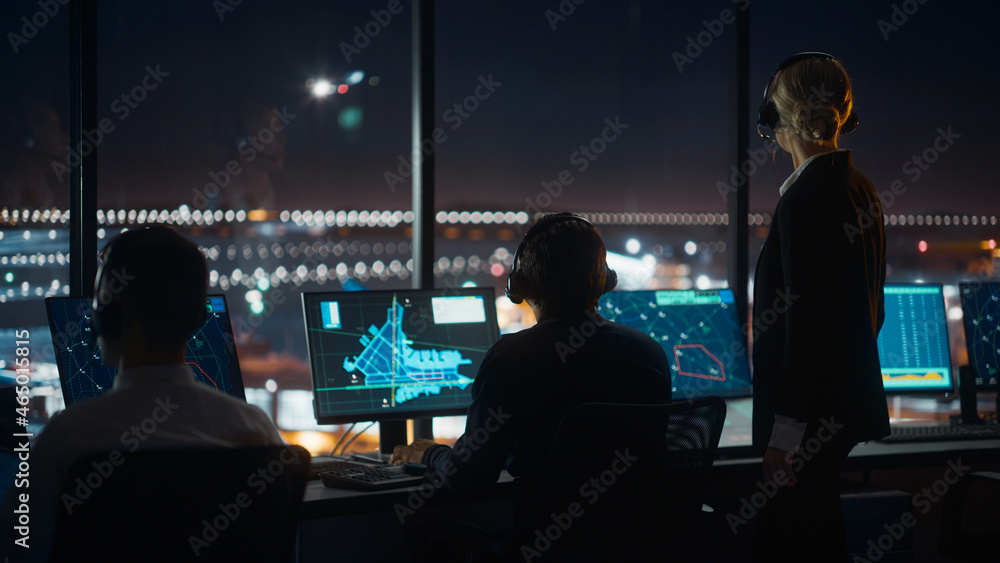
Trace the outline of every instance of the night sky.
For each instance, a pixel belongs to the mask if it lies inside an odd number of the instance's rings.
[[[472,2],[437,2],[437,113],[445,140],[436,147],[438,209],[522,210],[529,200],[556,209],[619,211],[726,211],[716,184],[729,180],[729,56],[733,25],[724,23],[726,10],[737,10],[747,2],[587,1],[578,6],[567,0],[493,0]],[[182,203],[197,206],[195,194],[233,159],[246,158],[235,151],[232,114],[246,99],[296,115],[281,133],[288,136],[283,165],[269,169],[270,204],[277,209],[409,209],[409,181],[388,185],[385,172],[398,173],[399,158],[410,156],[410,2],[247,1],[220,15],[209,1],[119,1],[100,2],[98,118],[110,118],[116,127],[99,145],[99,206],[174,208]],[[999,119],[994,100],[1000,88],[998,68],[1000,4],[984,0],[908,2],[754,2],[751,9],[751,116],[772,69],[787,56],[803,50],[827,51],[843,60],[852,78],[861,126],[842,140],[879,191],[902,179],[907,189],[887,208],[887,213],[1000,213],[993,163]],[[5,82],[0,97],[8,113],[24,97],[53,105],[65,124],[68,117],[68,8],[64,7],[15,54],[10,39],[40,7],[35,1],[7,1],[0,9],[6,41],[0,50]],[[751,210],[771,211],[777,199],[777,187],[792,170],[791,158],[781,153],[758,167],[751,179]],[[363,70],[366,78],[343,93],[317,100],[304,85],[311,79],[343,80],[353,70]],[[122,118],[120,101],[156,66],[168,75]],[[912,159],[932,147],[941,131],[952,133],[944,151],[916,179]],[[390,15],[387,25],[373,23],[372,9]],[[352,130],[340,123],[360,111],[360,123]],[[366,25],[378,34],[355,40]],[[581,145],[603,150],[587,159]],[[765,147],[754,132],[750,149]],[[543,181],[558,198],[543,197]],[[249,171],[232,184],[248,181]],[[690,58],[678,67],[680,53]]]

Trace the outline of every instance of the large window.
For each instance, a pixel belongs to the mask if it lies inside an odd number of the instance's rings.
[[[13,383],[18,374],[15,370],[28,360],[28,377],[34,389],[30,419],[32,424],[44,422],[48,414],[60,407],[53,348],[42,299],[47,296],[68,294],[69,234],[68,230],[69,168],[75,163],[68,154],[69,82],[69,8],[56,2],[44,9],[38,2],[19,0],[2,3],[0,10],[5,40],[0,47],[0,67],[4,70],[0,91],[0,343],[0,386]]]
[[[15,330],[30,329],[39,420],[60,405],[42,297],[67,293],[69,173],[81,151],[96,146],[99,245],[125,229],[151,223],[171,224],[204,248],[211,272],[210,291],[228,295],[250,398],[290,431],[314,425],[300,295],[303,291],[400,288],[412,285],[411,2],[304,0],[280,3],[179,1],[100,2],[98,12],[97,114],[102,130],[86,132],[87,147],[68,147],[69,91],[69,8],[59,3],[13,0],[0,7],[7,41],[0,51],[6,78],[0,92],[0,338],[12,343]],[[742,173],[750,177],[750,271],[766,234],[781,182],[792,170],[790,157],[770,154],[752,130],[747,158],[738,171],[729,160],[729,136],[733,115],[731,53],[737,16],[751,2],[567,1],[436,2],[435,133],[420,146],[436,157],[434,284],[492,286],[499,297],[524,227],[539,213],[568,210],[583,213],[601,229],[624,288],[724,287],[728,278],[728,198]],[[755,119],[760,93],[777,62],[798,51],[822,50],[842,58],[854,81],[860,127],[843,141],[884,198],[891,281],[956,281],[995,276],[998,197],[990,182],[991,135],[998,122],[989,97],[1000,85],[993,69],[997,4],[965,0],[945,3],[842,4],[837,8],[790,2],[753,3],[751,9],[750,112]],[[531,323],[527,310],[497,300],[505,331]],[[12,346],[0,351],[5,378],[14,359]]]

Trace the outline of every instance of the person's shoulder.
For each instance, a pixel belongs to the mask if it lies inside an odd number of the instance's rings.
[[[618,339],[634,348],[659,354],[664,354],[663,349],[657,341],[648,334],[643,332],[638,329],[619,323],[609,320],[601,318],[603,322],[600,328],[607,334],[613,335]]]

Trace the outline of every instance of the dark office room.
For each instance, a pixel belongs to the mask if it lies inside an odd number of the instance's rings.
[[[5,561],[463,561],[605,561],[950,563],[1000,561],[1000,191],[995,180],[1000,4],[985,0],[788,1],[564,0],[3,0],[0,55],[0,557]]]

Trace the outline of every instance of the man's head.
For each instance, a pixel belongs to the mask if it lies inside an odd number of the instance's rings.
[[[511,273],[508,279],[507,292],[509,298],[517,304],[526,299],[535,303],[546,317],[595,310],[599,296],[613,289],[617,282],[617,275],[607,266],[605,245],[593,225],[581,217],[568,213],[557,213],[542,217],[525,235],[515,254]]]
[[[116,366],[122,355],[138,345],[144,352],[159,356],[173,354],[184,347],[193,332],[204,322],[207,285],[207,269],[204,258],[196,246],[172,230],[164,227],[151,227],[126,232],[116,237],[105,247],[95,283],[93,324],[105,363]]]

